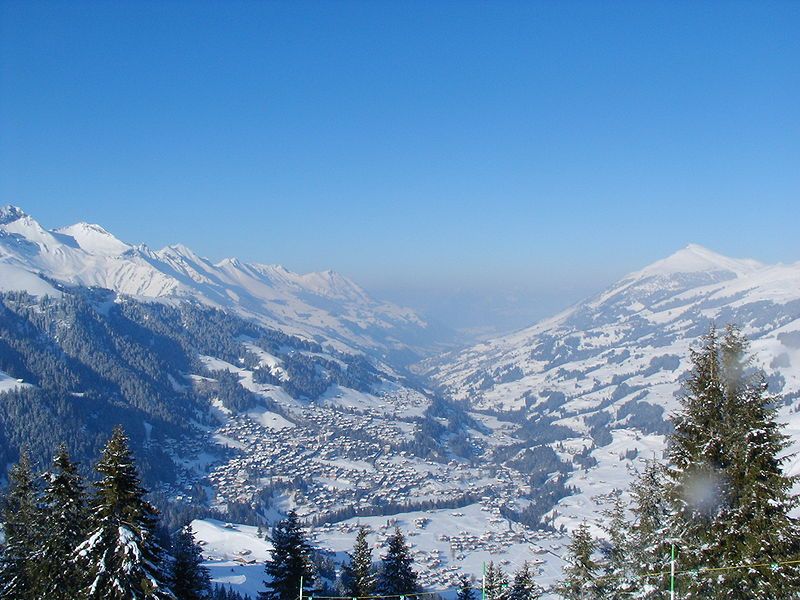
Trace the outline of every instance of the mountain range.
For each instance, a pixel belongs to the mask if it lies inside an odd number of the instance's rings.
[[[133,298],[167,301],[191,300],[210,306],[232,309],[267,326],[278,327],[287,333],[329,343],[342,350],[367,351],[377,356],[393,355],[393,360],[409,361],[419,357],[446,332],[431,326],[412,310],[374,299],[351,280],[333,271],[296,274],[279,265],[246,263],[233,257],[214,263],[179,243],[155,251],[143,244],[131,245],[118,239],[99,225],[83,223],[47,230],[16,206],[4,206],[0,211],[0,290],[24,289],[37,294],[54,293],[59,285],[105,288]]]
[[[83,223],[47,230],[17,207],[0,208],[0,460],[11,463],[25,444],[41,463],[56,442],[64,440],[80,461],[96,454],[114,423],[125,424],[147,481],[167,509],[204,518],[194,522],[216,553],[207,557],[226,578],[233,567],[246,591],[261,583],[261,570],[238,564],[241,543],[266,552],[254,529],[231,530],[209,517],[256,524],[294,509],[321,529],[317,543],[337,554],[349,546],[358,522],[373,523],[376,535],[389,515],[411,531],[426,560],[422,582],[432,588],[451,586],[459,568],[474,575],[488,555],[510,560],[527,553],[555,578],[561,567],[553,552],[563,541],[562,534],[586,519],[594,523],[610,494],[625,489],[641,458],[661,454],[693,350],[710,328],[737,324],[751,340],[756,363],[764,368],[797,452],[800,442],[800,264],[768,265],[749,259],[732,259],[695,244],[629,275],[598,294],[528,328],[465,348],[452,349],[452,337],[407,308],[376,300],[355,283],[332,271],[300,275],[280,267],[228,259],[214,263],[179,244],[156,251],[121,241],[100,226]],[[800,463],[790,460],[787,469],[800,474]]]

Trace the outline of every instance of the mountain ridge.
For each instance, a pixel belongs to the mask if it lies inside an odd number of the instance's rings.
[[[183,244],[173,244],[156,251],[143,244],[135,245],[120,240],[100,225],[83,222],[48,230],[18,207],[8,205],[0,209],[0,263],[27,271],[24,277],[14,270],[6,270],[10,277],[16,274],[23,280],[18,287],[38,291],[49,290],[49,283],[33,285],[31,277],[73,285],[104,288],[142,299],[167,301],[185,299],[197,300],[211,306],[235,310],[268,326],[285,328],[288,333],[318,340],[327,339],[341,350],[368,352],[377,356],[394,353],[403,354],[411,347],[418,358],[438,344],[442,335],[448,335],[439,328],[433,328],[411,309],[374,299],[355,282],[332,270],[301,274],[292,272],[282,266],[243,262],[235,258],[227,258],[215,263],[201,256]],[[3,289],[14,289],[14,280],[6,280]]]

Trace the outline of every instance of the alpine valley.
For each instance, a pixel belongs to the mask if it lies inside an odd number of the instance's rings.
[[[369,544],[383,542],[397,524],[407,533],[422,583],[427,589],[452,589],[461,573],[477,575],[486,560],[513,567],[527,559],[538,569],[537,582],[546,586],[560,577],[565,534],[585,520],[596,524],[613,493],[625,489],[642,459],[661,455],[692,350],[712,325],[738,324],[750,340],[758,363],[764,368],[797,451],[800,446],[800,265],[769,265],[721,256],[695,244],[622,279],[601,293],[527,329],[467,348],[456,348],[454,334],[407,309],[371,297],[355,283],[332,271],[299,275],[280,267],[227,259],[215,264],[180,244],[158,250],[122,242],[98,225],[83,223],[47,230],[17,207],[0,208],[0,461],[13,464],[24,446],[39,465],[48,463],[53,448],[63,440],[86,474],[116,423],[125,427],[153,500],[174,523],[191,516],[214,580],[253,596],[261,587],[269,544],[259,532],[294,508],[306,524],[310,540],[319,549],[320,573],[332,579],[360,524],[369,526]],[[792,460],[788,472],[800,474],[800,464]]]

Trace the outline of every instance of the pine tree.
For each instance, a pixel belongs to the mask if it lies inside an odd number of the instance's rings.
[[[189,523],[175,534],[172,545],[172,551],[173,561],[170,581],[172,591],[178,600],[203,600],[209,598],[211,587],[210,573],[206,567],[202,565],[203,559],[201,549],[195,542],[194,533]]]
[[[134,598],[144,600],[175,599],[167,584],[168,578],[162,567],[162,551],[155,539],[157,510],[144,499],[145,491],[141,485],[127,437],[121,428],[116,427],[95,469],[101,476],[96,484],[96,495],[92,503],[93,522],[89,537],[77,549],[78,565],[87,572],[89,583],[83,594],[90,600],[128,600]]]
[[[31,600],[36,598],[35,582],[36,578],[34,556],[37,550],[40,537],[39,516],[37,508],[38,492],[28,453],[23,450],[18,463],[11,468],[8,475],[9,487],[2,504],[2,519],[5,542],[5,546],[0,563],[0,600]]]
[[[219,584],[215,584],[210,596],[211,600],[250,600],[250,596],[243,595],[233,590]]]
[[[357,534],[349,564],[343,566],[342,579],[346,595],[352,598],[371,595],[375,587],[375,580],[372,557],[372,553],[367,541],[367,531],[366,527],[361,527]]]
[[[497,566],[491,561],[485,567],[483,582],[483,595],[486,600],[506,600],[508,593],[508,578],[501,568]]]
[[[567,564],[564,568],[565,578],[556,586],[556,592],[562,597],[568,600],[592,600],[604,597],[596,582],[599,565],[591,558],[596,548],[596,542],[592,537],[585,521],[575,529],[572,539],[568,547]]]
[[[304,594],[306,589],[311,590],[314,582],[311,560],[311,549],[303,534],[297,513],[293,510],[288,513],[286,518],[280,521],[273,527],[271,538],[273,546],[270,559],[265,566],[265,573],[271,578],[265,582],[267,590],[260,593],[259,600],[296,600],[300,592],[300,584],[302,579]]]
[[[461,575],[459,578],[459,586],[457,591],[456,600],[476,600],[476,594],[473,580],[468,575]]]
[[[725,473],[730,456],[725,447],[725,441],[730,438],[730,431],[725,430],[732,425],[725,413],[725,397],[720,375],[719,346],[716,331],[713,327],[704,338],[702,349],[691,352],[693,369],[685,384],[686,391],[681,400],[682,410],[673,417],[674,430],[669,443],[669,497],[672,515],[669,529],[680,536],[678,544],[682,551],[681,568],[694,571],[702,567],[718,566],[716,541],[726,534],[719,527],[719,517],[729,503],[730,486]],[[680,590],[690,597],[712,597],[714,584],[708,577],[696,581]]]
[[[603,528],[607,536],[607,542],[600,548],[603,555],[601,586],[603,592],[603,597],[609,600],[627,600],[634,588],[634,574],[631,563],[630,532],[625,513],[626,507],[619,493],[615,494],[610,507],[604,511],[605,523]]]
[[[55,600],[72,600],[78,596],[79,591],[83,586],[83,571],[79,569],[74,559],[74,549],[85,539],[89,517],[86,502],[85,488],[76,466],[71,460],[65,445],[61,443],[54,457],[51,471],[45,475],[46,486],[44,491],[41,510],[43,523],[41,544],[36,553],[35,559],[37,566],[37,593],[40,597]]]
[[[738,329],[728,326],[721,345],[721,360],[727,412],[733,424],[731,438],[727,442],[731,452],[730,467],[726,470],[731,489],[730,504],[724,514],[727,537],[722,548],[722,559],[727,562],[774,563],[796,558],[800,550],[800,528],[797,520],[789,516],[800,504],[791,491],[798,478],[784,475],[783,464],[789,459],[784,454],[790,444],[789,437],[781,432],[776,417],[778,399],[769,393],[764,372],[753,370],[747,341]],[[766,598],[800,596],[800,570],[796,564],[732,572],[725,578],[730,588],[759,599]]]
[[[395,595],[412,594],[419,590],[417,575],[412,568],[413,560],[400,528],[396,528],[395,533],[387,539],[387,553],[383,558],[377,581],[376,590],[380,595]]]
[[[541,591],[535,583],[527,561],[522,564],[515,574],[510,589],[508,596],[508,600],[535,600],[541,596]]]
[[[666,577],[655,577],[654,573],[662,573],[670,561],[670,549],[666,541],[669,537],[668,526],[669,508],[665,494],[666,475],[664,466],[654,458],[646,461],[644,469],[638,474],[631,485],[633,523],[631,524],[628,545],[630,556],[630,566],[634,575],[634,586],[630,597],[642,600],[653,600],[662,598],[667,582]]]
[[[736,328],[728,327],[721,343],[713,330],[705,337],[703,349],[692,354],[693,366],[669,448],[670,467],[669,498],[672,503],[672,530],[678,532],[681,570],[701,571],[681,582],[682,598],[723,598],[732,595],[761,599],[780,597],[788,598],[800,595],[800,572],[795,564],[718,571],[711,575],[702,573],[703,568],[745,564],[773,564],[795,557],[800,549],[800,529],[789,513],[798,506],[798,499],[790,493],[796,478],[784,476],[782,467],[788,442],[775,419],[776,398],[769,394],[763,373],[753,369],[746,340]]]

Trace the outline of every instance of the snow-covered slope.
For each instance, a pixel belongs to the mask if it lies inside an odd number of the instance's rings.
[[[727,258],[697,245],[691,245],[666,258],[628,276],[601,293],[527,329],[427,362],[427,373],[457,398],[469,400],[473,408],[504,411],[519,410],[556,431],[552,445],[565,455],[589,454],[587,470],[575,470],[568,483],[577,487],[581,493],[559,501],[556,523],[570,527],[593,514],[604,497],[615,488],[625,489],[638,457],[651,457],[663,448],[664,421],[678,405],[682,377],[690,365],[690,348],[697,347],[711,325],[739,324],[750,339],[756,359],[769,375],[771,389],[782,396],[781,418],[791,432],[800,431],[797,405],[800,400],[800,263],[788,265],[764,265],[754,261]]]
[[[324,525],[308,532],[312,545],[337,561],[344,561],[352,548],[355,534],[361,526],[366,528],[368,542],[376,559],[384,553],[387,537],[398,527],[405,532],[414,560],[414,567],[424,588],[438,592],[445,598],[454,599],[461,575],[474,576],[478,587],[483,563],[491,561],[506,570],[513,571],[524,561],[528,561],[536,576],[537,583],[542,586],[552,585],[560,578],[562,561],[553,559],[554,549],[560,551],[567,541],[560,536],[528,531],[493,516],[484,505],[476,504],[457,510],[436,510],[401,513],[388,518],[380,516],[350,519],[334,525]],[[192,525],[201,546],[213,581],[254,597],[264,588],[263,562],[271,550],[270,543],[257,536],[257,528],[208,520],[193,520]]]
[[[408,345],[417,349],[432,341],[427,323],[411,310],[373,299],[355,283],[335,272],[297,274],[278,266],[242,262],[234,258],[214,263],[179,244],[154,251],[143,245],[130,245],[118,239],[98,225],[81,223],[49,231],[17,207],[0,207],[0,265],[3,290],[24,289],[36,295],[55,292],[53,282],[83,286],[97,286],[142,299],[189,299],[220,307],[231,308],[285,332],[331,343],[343,350],[356,349],[382,353],[405,350]]]
[[[694,244],[627,277],[600,294],[529,328],[429,362],[428,372],[458,397],[471,399],[473,406],[506,410],[524,408],[537,413],[553,394],[563,395],[563,401],[547,403],[550,413],[587,413],[605,407],[613,409],[634,398],[672,409],[680,375],[688,366],[689,350],[712,324],[737,323],[753,341],[753,347],[763,364],[780,376],[773,379],[774,391],[795,396],[800,388],[800,265],[763,265],[755,261],[730,259]]]
[[[77,243],[79,247],[88,253],[97,255],[118,256],[131,249],[131,246],[123,242],[112,235],[99,225],[81,222],[73,225],[56,229],[54,233],[70,237]]]

